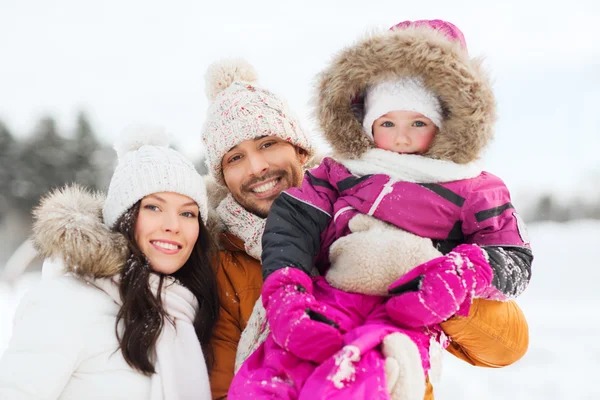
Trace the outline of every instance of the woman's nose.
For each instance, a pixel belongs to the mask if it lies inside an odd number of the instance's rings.
[[[175,233],[178,233],[180,228],[180,223],[179,219],[177,215],[171,215],[168,213],[164,213],[162,222],[164,231]]]

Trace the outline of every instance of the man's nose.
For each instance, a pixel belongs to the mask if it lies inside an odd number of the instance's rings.
[[[248,156],[249,164],[249,171],[248,171],[251,175],[258,176],[262,175],[269,168],[269,164],[263,155],[259,154],[253,154]]]

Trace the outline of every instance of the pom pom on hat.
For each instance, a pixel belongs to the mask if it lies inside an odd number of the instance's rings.
[[[210,65],[207,70],[205,76],[206,94],[210,101],[214,101],[219,93],[228,88],[234,81],[241,81],[249,83],[256,83],[258,79],[257,71],[245,60],[240,58],[236,59],[229,59],[221,60]]]
[[[208,213],[208,207],[206,191],[202,177],[198,173],[191,161],[175,150],[168,146],[169,138],[162,127],[146,125],[132,125],[125,129],[114,147],[118,154],[118,162],[111,179],[103,209],[104,222],[109,228],[113,228],[118,219],[137,202],[148,195],[161,192],[172,192],[187,196],[198,204],[201,218],[206,224]]]
[[[225,185],[221,164],[223,156],[232,148],[246,140],[250,140],[267,135],[277,137],[306,151],[312,157],[313,149],[307,134],[284,100],[268,90],[256,85],[257,74],[254,68],[244,59],[226,59],[211,64],[206,73],[206,94],[212,101],[208,109],[207,117],[202,134],[206,157],[206,163],[211,174],[219,184]]]
[[[113,147],[117,154],[119,160],[122,160],[127,153],[131,151],[135,151],[146,145],[155,146],[168,147],[170,143],[170,138],[163,126],[158,126],[137,124],[126,127],[121,134],[120,137],[115,143]]]

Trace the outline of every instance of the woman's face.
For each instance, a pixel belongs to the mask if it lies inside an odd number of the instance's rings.
[[[198,238],[199,232],[199,209],[197,203],[187,196],[171,192],[162,192],[149,195],[142,199],[134,233],[135,240],[142,253],[146,256],[153,271],[165,274],[172,274],[179,270],[188,260]]]

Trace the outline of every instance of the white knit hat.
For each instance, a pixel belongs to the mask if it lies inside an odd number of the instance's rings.
[[[391,111],[412,111],[420,113],[431,120],[440,129],[443,120],[441,104],[437,97],[430,91],[425,86],[421,78],[402,78],[400,79],[384,81],[367,88],[365,99],[365,116],[363,120],[363,127],[365,132],[369,138],[373,139],[373,135],[372,128],[374,121]]]
[[[173,192],[187,196],[194,200],[198,205],[202,220],[206,224],[208,209],[206,189],[202,178],[198,173],[192,163],[178,152],[168,146],[170,140],[162,128],[147,126],[133,126],[126,129],[114,147],[118,156],[118,163],[110,183],[103,209],[104,223],[111,229],[118,219],[137,202],[148,195],[161,192]]]
[[[313,148],[310,139],[298,121],[289,109],[284,101],[268,90],[256,86],[257,74],[253,67],[244,60],[240,59],[230,59],[216,62],[209,67],[205,75],[207,96],[212,103],[209,108],[207,118],[202,134],[202,138],[206,152],[206,162],[209,170],[217,182],[224,184],[221,165],[223,156],[233,147],[246,140],[253,139],[264,136],[275,136],[301,148],[308,152],[310,160],[313,154]]]

